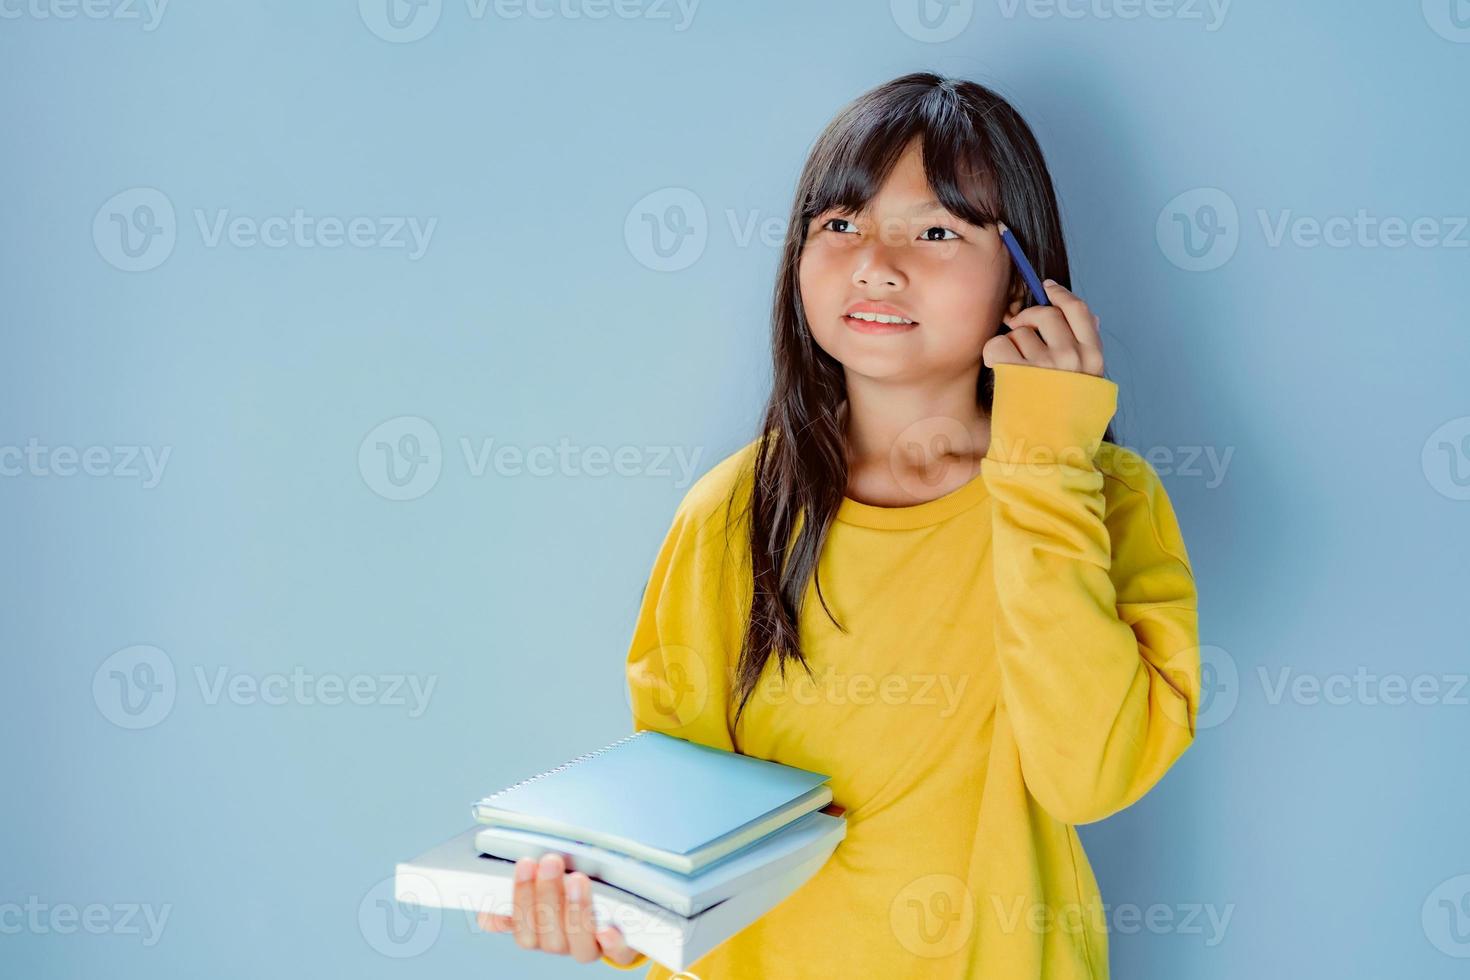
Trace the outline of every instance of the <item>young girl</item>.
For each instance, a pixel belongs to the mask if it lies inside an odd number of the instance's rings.
[[[828,774],[836,803],[845,808],[846,836],[824,867],[792,895],[686,970],[701,980],[829,980],[833,978],[1108,978],[1106,910],[1074,826],[1103,819],[1140,799],[1192,742],[1199,690],[1196,590],[1180,529],[1158,476],[1140,455],[1115,443],[1110,427],[1118,386],[1105,377],[1098,318],[1073,292],[1054,190],[1030,128],[1000,96],[979,85],[915,72],[863,94],[826,128],[802,171],[772,311],[774,384],[758,438],[709,470],[685,495],[651,571],[626,662],[635,726]],[[521,863],[514,916],[481,917],[484,928],[515,931],[520,945],[630,969],[644,964],[612,927],[594,935],[585,879],[551,857]],[[1050,306],[1035,306],[996,229],[1010,227],[1045,284]],[[671,976],[653,963],[649,980]]]

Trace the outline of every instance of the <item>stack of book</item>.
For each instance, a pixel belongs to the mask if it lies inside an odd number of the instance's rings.
[[[645,729],[488,796],[472,806],[477,825],[395,869],[395,896],[399,902],[510,915],[513,908],[513,870],[516,859],[559,852],[569,871],[583,871],[591,880],[591,901],[598,928],[617,925],[630,946],[671,970],[680,971],[786,898],[819,870],[845,835],[846,821],[833,801],[827,775],[719,749]]]

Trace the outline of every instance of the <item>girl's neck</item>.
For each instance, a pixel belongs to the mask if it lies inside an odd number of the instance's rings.
[[[941,496],[973,479],[989,445],[990,420],[976,400],[978,372],[939,384],[902,385],[848,377],[847,398],[837,411],[847,455],[849,478],[848,496],[880,506],[902,506]]]

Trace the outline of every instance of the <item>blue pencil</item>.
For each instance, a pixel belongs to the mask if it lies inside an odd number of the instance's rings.
[[[1045,306],[1050,304],[1041,281],[1032,267],[1010,229],[1002,222],[996,222],[1000,236],[1025,280],[1037,305]],[[1002,324],[1003,332],[1007,332],[1009,328]]]

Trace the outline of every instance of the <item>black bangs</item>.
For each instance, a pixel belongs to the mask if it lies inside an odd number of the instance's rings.
[[[811,190],[802,205],[802,218],[807,221],[831,208],[860,213],[871,203],[911,140],[920,139],[927,181],[946,210],[979,227],[994,223],[1001,215],[1001,195],[996,168],[987,151],[987,134],[974,126],[962,96],[950,86],[932,86],[927,75],[908,76],[923,83],[905,87],[900,80],[887,89],[887,98],[872,99],[855,111],[839,115],[813,148],[802,183]]]
[[[804,216],[808,219],[833,208],[856,212],[865,208],[879,190],[912,138],[921,131],[917,120],[886,112],[870,111],[851,114],[825,133],[809,161],[809,171],[802,182],[812,190],[805,203]]]
[[[926,178],[940,201],[950,212],[977,226],[991,225],[1001,218],[1001,196],[999,178],[994,163],[986,149],[985,134],[968,131],[968,121],[960,117],[961,126],[931,128],[925,135],[923,155]]]

